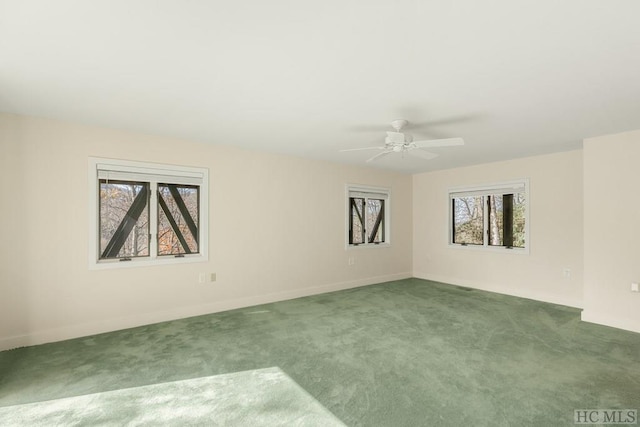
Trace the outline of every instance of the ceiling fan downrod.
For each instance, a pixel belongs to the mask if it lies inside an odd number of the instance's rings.
[[[400,132],[402,128],[406,126],[408,123],[408,121],[403,119],[396,119],[391,122],[391,126],[397,131],[395,132]]]

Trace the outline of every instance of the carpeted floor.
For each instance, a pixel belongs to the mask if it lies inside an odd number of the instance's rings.
[[[264,369],[163,383],[19,405],[0,407],[0,418],[3,427],[101,426],[235,426],[268,427],[272,426],[301,427],[344,427],[344,425],[278,368]]]
[[[0,407],[277,366],[347,426],[513,425],[558,426],[573,425],[574,409],[640,409],[640,334],[580,322],[580,310],[415,279],[410,279],[164,323],[68,341],[8,351],[0,353]]]

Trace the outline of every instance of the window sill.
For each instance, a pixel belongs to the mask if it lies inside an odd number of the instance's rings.
[[[147,267],[159,265],[174,265],[204,262],[208,261],[207,257],[201,254],[197,255],[186,255],[183,257],[163,257],[152,259],[146,259],[140,258],[129,261],[107,260],[97,262],[92,260],[89,264],[89,270],[103,270],[142,267]]]
[[[382,248],[387,248],[391,247],[391,244],[387,242],[383,242],[385,243],[375,244],[361,244],[357,245],[347,244],[346,249],[349,250],[369,249]]]

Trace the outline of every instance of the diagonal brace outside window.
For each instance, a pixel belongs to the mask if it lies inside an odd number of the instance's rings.
[[[124,245],[127,239],[147,205],[148,193],[149,195],[148,185],[143,185],[140,191],[134,200],[106,247],[101,256],[101,258],[116,258]]]
[[[374,243],[377,234],[381,224],[383,222],[384,216],[384,200],[380,200],[380,209],[378,213],[369,238],[368,242],[370,243]],[[381,241],[384,241],[384,227],[382,228],[383,232],[382,236]]]
[[[361,242],[365,242],[366,237],[364,236],[366,235],[364,215],[364,207],[365,199],[359,198],[350,198],[350,216],[349,214],[350,224],[349,243],[352,244],[354,243],[354,219],[353,212],[355,211],[359,222],[360,228],[360,238]],[[358,204],[361,204],[359,209]]]
[[[168,184],[167,186],[176,203],[177,206],[186,222],[189,229],[196,243],[198,242],[198,228],[189,212],[185,203],[183,199],[178,190],[178,185],[174,184]],[[174,228],[174,229],[178,235],[180,233]]]
[[[185,238],[175,220],[170,210],[160,192],[158,192],[158,200],[159,204],[171,226],[179,241],[184,251],[188,254],[192,253]]]

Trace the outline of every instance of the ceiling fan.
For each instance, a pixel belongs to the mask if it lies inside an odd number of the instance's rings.
[[[391,122],[391,127],[396,131],[386,131],[387,135],[383,146],[370,147],[346,149],[340,150],[342,152],[368,150],[382,150],[381,152],[366,160],[366,162],[370,162],[392,153],[406,153],[413,156],[427,160],[430,160],[438,156],[438,154],[422,150],[422,148],[447,147],[464,145],[464,140],[461,138],[453,138],[413,141],[413,137],[409,134],[400,132],[409,122],[403,119],[398,119]]]

